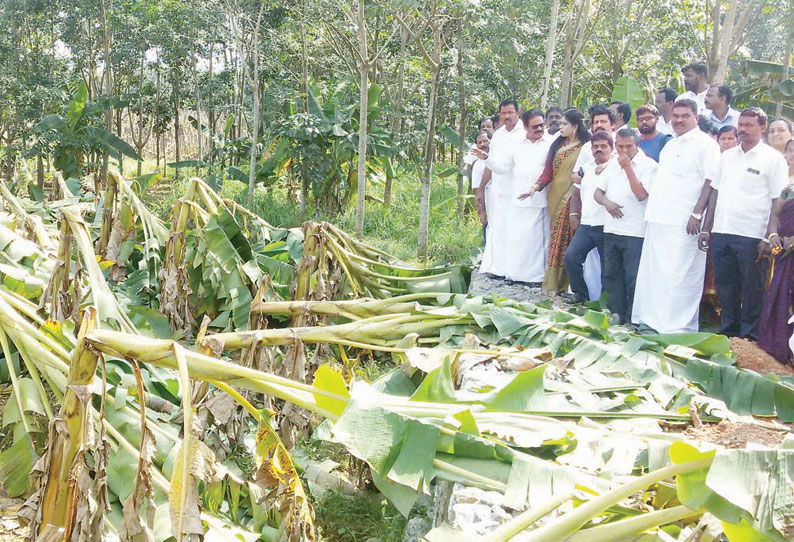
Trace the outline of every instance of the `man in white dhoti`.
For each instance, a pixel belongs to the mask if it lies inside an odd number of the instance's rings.
[[[506,276],[508,280],[534,287],[540,287],[545,274],[548,257],[548,242],[550,230],[546,190],[537,191],[532,197],[522,199],[518,197],[529,191],[543,171],[550,146],[554,138],[545,134],[544,113],[537,108],[524,112],[521,118],[526,135],[515,147],[513,154],[507,163],[496,166],[505,170],[513,167],[512,197],[508,215],[508,250],[506,266]]]
[[[501,102],[499,110],[499,128],[493,133],[488,154],[476,148],[472,151],[476,157],[484,161],[486,168],[492,172],[489,180],[483,180],[478,189],[478,197],[482,198],[486,187],[492,183],[493,214],[487,217],[488,225],[486,235],[486,244],[481,264],[480,271],[490,278],[504,279],[507,272],[506,266],[509,259],[508,234],[510,229],[509,213],[512,197],[512,188],[513,168],[499,169],[498,164],[508,163],[507,158],[512,156],[516,145],[525,138],[525,131],[522,124],[518,122],[518,102],[512,98]],[[496,170],[491,166],[497,163]]]
[[[631,321],[637,324],[643,324],[661,333],[688,332],[699,330],[699,307],[705,275],[705,253],[699,250],[697,239],[711,192],[710,182],[719,175],[720,150],[717,143],[697,127],[697,104],[691,100],[684,99],[676,102],[673,108],[672,124],[677,136],[662,149],[656,177],[650,187],[645,217],[647,224],[638,273]]]

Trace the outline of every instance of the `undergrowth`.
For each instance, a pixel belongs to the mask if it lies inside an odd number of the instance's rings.
[[[314,502],[315,520],[322,540],[333,542],[365,542],[371,538],[375,538],[380,542],[398,542],[402,540],[407,520],[387,501],[379,494],[363,493],[351,496],[341,492],[328,490]]]

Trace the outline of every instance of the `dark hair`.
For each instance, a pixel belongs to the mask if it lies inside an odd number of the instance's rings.
[[[760,126],[765,126],[767,123],[767,115],[761,108],[757,107],[750,107],[741,111],[740,116],[752,117],[756,118],[757,121]]]
[[[738,132],[736,128],[731,125],[727,125],[720,128],[717,133],[717,139],[719,140],[722,135],[729,132],[732,132],[734,136],[738,138]]]
[[[601,131],[592,135],[590,140],[591,144],[596,141],[604,141],[608,143],[611,149],[613,146],[613,140],[610,134],[606,132]]]
[[[574,108],[569,108],[563,112],[563,116],[566,121],[576,127],[576,136],[582,144],[590,140],[590,135],[584,123],[584,116],[582,112]],[[555,156],[560,147],[566,142],[566,138],[562,137],[558,137],[552,142],[547,155],[545,167],[551,168]]]
[[[599,104],[597,104],[590,107],[588,111],[591,125],[594,118],[601,115],[607,115],[611,124],[614,124],[616,121],[616,117],[615,112],[604,106]]]
[[[486,117],[481,118],[478,123],[478,130],[482,130],[482,126],[483,124],[486,120],[490,120],[492,123],[492,125],[494,125],[493,118],[491,117],[486,116]]]
[[[637,133],[633,129],[629,128],[621,128],[616,134],[616,140],[618,137],[623,138],[631,138],[636,142],[638,139]]]
[[[636,115],[638,119],[640,115],[645,113],[649,113],[658,118],[660,115],[658,108],[652,104],[646,104],[641,106],[636,110]]]
[[[495,127],[497,126],[499,122],[499,118],[498,114],[491,117],[490,116],[493,126]]]
[[[545,116],[542,110],[535,108],[525,111],[521,116],[521,120],[524,124],[528,123],[530,119],[539,116],[545,120]]]
[[[561,114],[562,115],[564,110],[560,107],[556,106],[552,106],[546,109],[546,118],[552,112],[557,112]]]
[[[624,122],[627,123],[631,120],[632,110],[630,104],[623,102],[618,101],[614,101],[609,105],[617,105],[617,112],[621,113]]]
[[[665,97],[665,101],[670,102],[674,102],[679,94],[675,90],[669,87],[663,87],[656,93],[663,93]]]
[[[696,117],[698,114],[698,110],[697,103],[690,99],[685,99],[678,100],[674,103],[673,108],[680,107],[688,107]]]
[[[792,126],[792,122],[787,119],[783,117],[776,117],[772,119],[767,123],[767,134],[773,122],[781,121],[785,123],[790,133],[794,133],[794,129]]]
[[[734,95],[732,90],[729,86],[725,85],[710,85],[713,87],[717,87],[719,97],[724,97],[726,101],[726,105],[730,106]]]
[[[486,135],[489,140],[490,140],[492,136],[491,135],[488,131],[484,130],[482,130],[478,132],[475,137],[475,142],[480,135]]]
[[[712,135],[717,135],[718,130],[713,124],[707,116],[701,114],[698,118],[698,128],[705,133]]]
[[[706,64],[697,62],[691,62],[682,67],[681,70],[682,73],[688,70],[692,70],[696,73],[708,77],[708,67]]]
[[[514,107],[517,113],[519,110],[519,105],[517,100],[513,98],[509,98],[502,101],[499,106],[499,110],[500,112],[503,107],[511,106],[510,105],[514,106]]]
[[[791,140],[788,140],[784,148],[784,151],[787,151],[789,146],[790,145],[794,145],[794,139],[789,139]]]

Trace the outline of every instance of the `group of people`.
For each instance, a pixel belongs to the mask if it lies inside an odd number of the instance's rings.
[[[643,105],[634,112],[637,129],[631,128],[632,107],[621,101],[589,108],[589,127],[579,109],[521,110],[512,98],[500,103],[498,117],[481,119],[475,142],[467,157],[477,210],[484,229],[485,245],[480,271],[493,279],[521,283],[583,303],[608,293],[608,307],[623,323],[661,333],[697,331],[704,283],[713,281],[721,311],[721,333],[751,339],[782,362],[793,362],[788,342],[794,328],[789,322],[794,311],[794,208],[794,136],[791,122],[783,118],[769,119],[763,109],[752,107],[738,111],[732,108],[733,91],[726,85],[708,85],[708,66],[695,62],[682,68],[686,91],[680,95],[667,86],[657,92],[654,104]]]

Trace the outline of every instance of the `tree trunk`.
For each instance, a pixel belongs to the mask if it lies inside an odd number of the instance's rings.
[[[360,61],[359,65],[360,77],[360,104],[359,127],[359,143],[357,163],[357,195],[356,218],[356,234],[359,238],[363,238],[365,212],[366,186],[367,182],[366,171],[367,143],[367,129],[369,77],[369,60],[367,48],[367,40],[366,23],[364,15],[364,0],[358,0],[358,33]]]
[[[256,157],[258,134],[259,128],[260,104],[258,66],[258,61],[254,61],[254,67],[255,76],[254,79],[254,85],[252,86],[253,102],[253,118],[249,164],[248,201],[249,208],[253,202],[255,182],[256,168]],[[254,53],[258,58],[258,51]]]
[[[457,161],[457,205],[458,225],[462,227],[464,216],[464,195],[467,191],[464,187],[463,163],[465,148],[466,122],[467,113],[466,109],[465,92],[465,86],[463,62],[463,55],[465,24],[465,20],[462,15],[459,20],[457,51],[458,90],[459,100],[459,115]]]
[[[304,113],[308,114],[308,86],[309,82],[308,69],[308,53],[306,27],[306,4],[304,0],[302,8],[302,13],[300,26],[301,44],[301,68],[302,74],[301,103]],[[309,189],[309,180],[308,176],[304,170],[303,164],[301,164],[301,194],[299,214],[299,220],[302,224],[305,219]]]
[[[405,54],[408,36],[406,30],[401,27],[401,38],[398,62],[397,89],[396,95],[393,107],[393,113],[391,131],[391,137],[395,143],[401,134],[402,118],[402,106],[404,90]],[[392,179],[392,175],[387,175],[385,180],[384,191],[384,205],[391,205]]]
[[[180,140],[181,136],[179,111],[180,107],[180,85],[179,80],[180,76],[177,72],[173,78],[174,100],[174,123],[175,145],[175,160],[178,164],[181,160],[181,149]],[[179,166],[177,165],[174,177],[179,178]]]
[[[738,0],[729,0],[728,9],[725,15],[721,31],[717,68],[711,80],[715,83],[720,84],[724,83],[727,73],[728,63],[731,52],[731,46],[733,39],[735,25],[736,13],[738,5]]]
[[[560,105],[563,109],[567,108],[570,102],[570,90],[573,66],[573,42],[575,30],[573,28],[573,12],[574,8],[572,7],[567,16],[566,27],[566,36],[563,56],[564,58],[564,63],[561,81],[560,100]]]
[[[434,157],[434,144],[436,109],[441,68],[441,38],[438,18],[432,22],[433,42],[433,63],[431,67],[431,86],[429,100],[426,138],[424,147],[425,157],[425,167],[421,185],[420,208],[418,239],[418,257],[422,260],[426,260],[428,253],[430,196]]]
[[[103,36],[104,66],[103,72],[104,86],[104,93],[108,98],[112,92],[110,42],[111,38],[110,33],[110,29],[108,24],[105,0],[101,0],[100,4],[102,20]],[[109,156],[105,151],[103,155],[99,186],[104,187],[107,182],[107,175]],[[112,127],[113,114],[112,107],[108,106],[105,113],[105,127],[110,132]],[[112,0],[111,1],[111,9],[112,7]]]
[[[198,73],[196,67],[196,53],[191,50],[191,58],[192,60],[191,67],[194,83],[195,102],[197,133],[197,140],[198,160],[203,160],[202,127],[201,93]]]
[[[209,150],[209,160],[210,164],[214,164],[214,153],[215,145],[214,141],[215,119],[213,99],[213,63],[215,40],[214,35],[210,43],[209,56],[209,71],[208,76],[209,80],[208,93],[208,103],[207,107],[208,111],[208,128]]]
[[[554,52],[556,45],[556,35],[560,6],[560,0],[553,0],[550,19],[549,30],[549,34],[547,38],[542,91],[540,101],[540,108],[545,110],[547,106],[553,60],[554,56]]]

